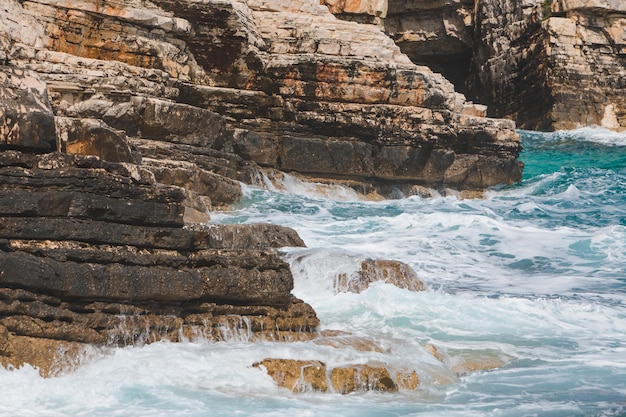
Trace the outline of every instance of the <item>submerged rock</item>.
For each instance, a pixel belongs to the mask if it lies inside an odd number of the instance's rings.
[[[335,391],[344,394],[359,391],[373,391],[396,392],[398,388],[387,369],[383,367],[364,365],[341,367],[332,369],[330,376],[331,383]]]
[[[294,392],[319,391],[324,392],[328,391],[327,370],[326,365],[319,361],[285,360],[287,359],[266,359],[252,365],[255,367],[263,367],[268,374],[276,383],[280,387],[286,388]]]
[[[411,391],[419,389],[421,379],[427,385],[448,384],[458,382],[458,378],[476,372],[492,370],[503,366],[512,359],[495,351],[486,350],[482,351],[465,350],[448,352],[429,344],[423,346],[425,353],[433,356],[432,362],[425,358],[419,366],[403,363],[392,349],[383,349],[370,339],[336,331],[325,330],[313,341],[318,345],[330,347],[331,351],[326,350],[322,354],[329,362],[314,359],[302,360],[279,358],[268,358],[251,365],[262,369],[273,379],[278,386],[296,392],[319,391],[346,394],[371,391],[386,392]],[[351,363],[345,360],[346,356],[354,357],[354,351],[361,352],[361,362]],[[379,359],[363,359],[365,351]],[[330,364],[337,353],[341,363]]]
[[[418,277],[415,271],[408,265],[400,261],[388,260],[368,259],[338,250],[312,249],[288,251],[284,256],[301,286],[315,287],[319,293],[336,294],[342,292],[362,293],[372,284],[376,282],[383,282],[411,291],[425,291],[425,285]]]
[[[446,352],[431,344],[428,344],[423,347],[438,360],[447,365],[453,373],[459,376],[463,376],[480,371],[487,371],[499,368],[505,365],[511,358],[505,357],[501,354],[489,351],[484,351],[474,352],[470,351]]]
[[[367,288],[371,283],[379,281],[394,285],[398,287],[412,291],[422,291],[426,288],[423,283],[412,268],[403,262],[390,260],[378,260],[366,259],[361,264],[361,269],[358,273],[359,279],[356,281],[350,281],[347,286],[347,291],[354,292],[360,292]]]
[[[279,387],[286,388],[294,392],[318,391],[325,392],[329,391],[344,394],[369,391],[390,392],[395,392],[400,389],[407,390],[416,390],[419,385],[419,378],[416,371],[396,370],[395,375],[395,381],[387,367],[361,364],[329,368],[325,363],[318,361],[308,361],[285,359],[266,359],[252,365],[256,367],[262,367],[274,380]]]

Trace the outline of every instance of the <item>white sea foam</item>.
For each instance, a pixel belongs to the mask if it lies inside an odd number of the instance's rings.
[[[592,126],[571,130],[561,130],[549,133],[543,133],[527,131],[521,131],[526,135],[533,137],[540,137],[543,142],[561,142],[576,141],[589,142],[612,146],[626,146],[626,132],[618,132],[597,126]]]
[[[594,126],[596,127],[586,127],[570,131],[559,131],[554,134],[559,137],[574,138],[581,140],[598,143],[606,145],[622,146],[626,146],[626,132],[617,132],[605,128]]]
[[[271,176],[266,173],[262,172],[256,180],[257,185],[271,191],[297,195],[307,195],[311,197],[325,198],[340,201],[357,201],[362,199],[362,196],[353,189],[343,184],[330,182],[326,183],[311,181],[305,181],[295,176],[286,173],[274,171]],[[245,184],[244,189],[248,188]]]

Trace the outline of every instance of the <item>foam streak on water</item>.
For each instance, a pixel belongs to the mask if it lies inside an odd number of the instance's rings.
[[[283,255],[292,265],[295,281],[294,293],[314,306],[325,329],[341,330],[378,342],[383,351],[364,352],[309,343],[159,343],[143,347],[114,349],[96,357],[74,373],[46,380],[29,367],[14,371],[0,370],[0,415],[23,416],[289,416],[626,416],[626,136],[596,128],[550,134],[523,132],[525,173],[522,184],[489,191],[483,200],[461,200],[454,196],[425,199],[416,197],[382,202],[360,202],[352,192],[333,191],[342,200],[329,200],[327,188],[323,197],[288,176],[282,191],[247,188],[245,200],[234,211],[214,216],[214,222],[269,222],[295,227],[309,248],[287,248]],[[276,387],[270,377],[251,364],[267,357],[322,360],[331,367],[357,363],[378,362],[419,370],[421,389],[390,394],[360,393],[350,395],[310,393],[294,394]],[[417,294],[386,284],[375,284],[361,294],[336,293],[334,285],[337,274],[355,272],[363,258],[399,259],[414,267],[429,289]],[[504,360],[504,368],[457,377],[450,371],[460,357],[486,357]],[[447,355],[447,364],[440,363],[423,346],[432,343]]]

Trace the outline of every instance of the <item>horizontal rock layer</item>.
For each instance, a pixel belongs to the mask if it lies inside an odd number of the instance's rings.
[[[19,365],[26,362],[41,366],[44,372],[50,372],[56,354],[44,354],[58,341],[58,348],[70,347],[74,353],[87,345],[121,345],[161,340],[244,338],[294,339],[311,337],[318,323],[312,307],[292,297],[293,280],[289,267],[272,249],[283,246],[303,246],[302,241],[293,230],[273,225],[184,225],[185,195],[182,189],[158,185],[147,171],[130,164],[105,162],[97,158],[56,153],[37,155],[13,151],[0,152],[0,330],[5,336],[0,347],[0,364]],[[24,350],[20,348],[27,340],[48,348]]]
[[[244,338],[298,339],[311,337],[318,323],[313,309],[290,294],[293,284],[289,267],[272,249],[303,244],[293,230],[269,225],[206,225],[209,210],[227,207],[242,197],[240,181],[254,183],[267,170],[281,170],[388,191],[423,185],[440,188],[477,189],[520,180],[522,167],[517,158],[521,148],[512,122],[485,118],[485,108],[467,101],[441,76],[411,62],[379,27],[336,20],[327,8],[312,0],[171,0],[102,2],[94,0],[5,0],[0,10],[0,365],[29,362],[49,372],[59,351],[75,354],[89,345],[121,345],[159,340]],[[362,10],[335,2],[346,14]],[[363,265],[363,275],[373,276],[376,266]],[[384,9],[366,9],[378,18],[384,17]]]
[[[94,1],[39,0],[20,3],[11,1],[5,12],[23,16],[23,23],[35,26],[28,37],[23,31],[7,32],[7,72],[18,66],[32,72],[39,85],[46,86],[56,124],[58,149],[69,153],[94,154],[111,161],[131,162],[141,155],[151,158],[145,165],[164,183],[192,188],[186,204],[196,209],[220,207],[241,196],[236,190],[215,194],[207,184],[225,177],[254,183],[261,167],[297,172],[317,178],[355,180],[382,188],[393,183],[407,190],[415,183],[438,188],[479,189],[520,179],[522,165],[516,160],[521,147],[512,123],[484,118],[484,108],[466,101],[444,78],[426,68],[414,65],[378,27],[337,20],[326,9],[310,0],[272,2],[159,0],[152,6],[130,0],[102,8]],[[97,124],[104,122],[113,129]]]
[[[342,3],[328,2],[330,10],[340,17],[352,19],[370,19],[373,9],[386,10],[386,14],[379,17],[380,23],[413,62],[426,65],[443,74],[473,100],[487,105],[489,116],[512,118],[521,128],[546,130],[575,128],[594,124],[617,130],[626,129],[626,111],[625,92],[626,10],[623,2],[600,0],[517,0],[504,2],[497,0],[412,1],[386,0],[382,6],[380,0],[362,0]]]

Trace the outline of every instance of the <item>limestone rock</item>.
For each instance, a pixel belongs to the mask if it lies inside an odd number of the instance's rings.
[[[467,101],[443,76],[412,62],[379,27],[338,20],[315,0],[127,0],[104,3],[98,0],[5,0],[0,10],[0,333],[9,336],[0,343],[0,357],[5,365],[29,362],[50,370],[59,348],[72,353],[87,345],[110,346],[184,339],[297,340],[314,337],[318,321],[312,308],[290,294],[294,282],[289,267],[274,250],[279,246],[304,246],[294,230],[272,225],[220,225],[188,223],[207,220],[205,210],[226,207],[242,195],[238,181],[255,182],[265,169],[292,171],[315,178],[348,181],[376,191],[407,190],[417,184],[435,188],[480,189],[521,179],[520,146],[513,122],[483,118],[484,109]],[[358,365],[336,373],[341,392],[353,389],[397,390],[401,380],[415,381],[410,369],[405,377],[379,366]],[[368,13],[379,24],[386,11],[382,1],[333,2],[345,14]],[[365,281],[378,274],[411,277],[400,265],[372,265],[362,266]],[[39,349],[22,348],[28,342]]]
[[[369,23],[382,25],[383,21],[387,14],[388,0],[321,0],[321,4],[325,4],[331,13],[344,20],[349,20],[361,23]]]
[[[357,272],[356,276],[345,274],[339,275],[336,286],[338,292],[350,292],[359,293],[368,288],[370,284],[380,281],[394,285],[412,291],[424,291],[424,285],[419,279],[413,269],[406,264],[398,261],[365,259],[361,264],[361,269]]]
[[[114,163],[92,156],[57,153],[39,155],[3,150],[0,158],[0,364],[17,366],[26,362],[39,367],[43,374],[53,373],[59,358],[71,359],[90,346],[113,346],[152,342],[165,339],[175,341],[189,339],[294,340],[312,338],[318,322],[313,308],[290,295],[293,280],[288,266],[272,248],[304,245],[294,230],[272,225],[195,225],[183,227],[185,193],[180,189],[159,185],[146,171],[131,164]]]
[[[363,365],[351,367],[341,367],[335,368],[331,371],[330,376],[331,383],[335,391],[340,393],[345,394],[357,391],[378,391],[393,392],[398,390],[397,386],[386,368],[374,366]]]
[[[414,65],[378,27],[337,20],[327,9],[312,0],[284,1],[216,1],[160,0],[151,5],[131,0],[102,8],[92,0],[74,2],[47,0],[12,6],[19,12],[39,22],[45,47],[35,48],[26,43],[10,50],[11,61],[36,71],[47,85],[56,116],[101,119],[114,129],[124,130],[131,144],[140,144],[140,152],[152,152],[152,159],[167,159],[162,150],[177,150],[175,161],[188,161],[207,171],[206,152],[220,152],[220,159],[236,169],[215,173],[251,183],[258,174],[258,165],[317,177],[356,181],[379,188],[380,193],[390,181],[405,189],[418,183],[436,188],[482,189],[497,184],[518,181],[522,166],[515,160],[521,148],[512,124],[483,118],[484,110],[464,99],[447,80],[424,67]],[[331,4],[354,16],[365,11],[383,19],[387,2],[351,1]]]
[[[412,1],[388,0],[388,12],[384,24],[385,29],[396,42],[403,52],[407,54],[414,63],[427,66],[435,71],[441,73],[454,84],[456,91],[466,92],[465,81],[467,77],[473,53],[473,18],[474,0],[463,0],[445,1],[441,0],[427,1]]]
[[[63,117],[55,118],[57,134],[59,138],[60,142],[59,150],[70,154],[85,155],[93,155],[110,162],[135,162],[132,151],[123,132],[116,131],[100,120],[96,119],[74,119]]]
[[[90,348],[80,343],[24,336],[17,336],[9,332],[5,329],[4,336],[0,327],[0,338],[4,337],[4,341],[8,349],[6,355],[0,354],[0,365],[5,367],[10,366],[18,368],[25,364],[28,364],[39,369],[40,373],[45,376],[54,376],[66,371],[70,371],[84,359],[89,356]]]
[[[379,281],[391,284],[412,291],[423,291],[425,287],[413,269],[408,265],[402,262],[391,260],[363,259],[363,257],[336,250],[313,249],[289,251],[283,256],[289,263],[291,269],[299,281],[311,287],[318,286],[321,293],[334,294],[341,292],[350,292],[359,293],[365,291],[371,284]],[[316,266],[321,266],[322,271],[326,271],[325,276],[320,272]]]
[[[324,363],[317,361],[309,361],[278,359],[266,359],[258,363],[253,364],[254,367],[263,367],[271,378],[272,377],[278,386],[286,388],[294,392],[318,391],[325,392],[328,390],[327,376],[326,377],[327,369]]]
[[[48,98],[46,87],[37,74],[28,70],[0,65],[0,148],[29,149],[40,151],[52,151],[56,149],[56,139],[54,123],[54,116]]]
[[[252,365],[256,367],[262,367],[273,378],[277,385],[295,392],[319,391],[323,392],[330,391],[345,394],[356,392],[376,391],[385,392],[395,392],[399,389],[408,390],[418,389],[419,379],[416,371],[398,370],[395,376],[398,382],[394,381],[389,371],[383,366],[358,364],[354,365],[335,367],[331,369],[323,362],[313,360],[309,361],[286,359],[266,359]]]
[[[431,198],[432,194],[430,190],[425,187],[417,185],[411,187],[408,194],[411,196],[418,196],[422,198]]]
[[[230,205],[242,198],[242,192],[239,183],[209,171],[203,169],[192,163],[180,161],[168,161],[144,159],[143,164],[149,171],[153,173],[157,182],[164,184],[177,186],[189,191],[191,191],[209,198],[209,207],[213,206],[217,207]]]
[[[399,390],[415,390],[419,388],[420,383],[418,373],[414,370],[399,370],[396,374],[396,382]]]
[[[495,0],[411,1],[387,0],[387,15],[378,21],[414,63],[425,65],[442,74],[454,84],[456,90],[489,107],[464,105],[463,113],[483,116],[486,109],[488,116],[513,118],[523,129],[570,129],[591,124],[622,131],[626,126],[624,119],[624,56],[626,33],[624,29],[626,16],[624,3],[616,0],[517,0],[504,2]],[[343,12],[344,1],[327,1],[330,10],[343,20],[371,20],[370,12],[363,7],[354,9],[355,16]]]

